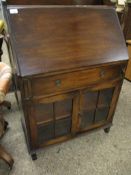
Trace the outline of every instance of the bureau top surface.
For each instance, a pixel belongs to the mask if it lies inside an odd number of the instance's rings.
[[[44,73],[54,72],[85,67],[107,63],[111,63],[119,61],[123,61],[128,59],[128,56],[126,47],[122,32],[114,9],[108,7],[88,6],[21,6],[12,6],[7,9],[8,22],[8,26],[11,37],[11,42],[13,53],[17,63],[17,71],[19,75],[24,76],[29,76]],[[18,14],[16,11],[12,11],[13,8],[18,9]]]

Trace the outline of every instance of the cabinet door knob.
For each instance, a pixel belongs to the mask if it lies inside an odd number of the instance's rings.
[[[58,88],[61,84],[61,80],[56,80],[55,83]]]
[[[102,79],[105,75],[105,72],[106,71],[102,70],[100,72],[100,76]]]

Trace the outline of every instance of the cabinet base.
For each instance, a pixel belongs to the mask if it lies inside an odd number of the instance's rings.
[[[22,121],[22,125],[24,132],[26,140],[28,151],[33,161],[36,160],[37,160],[37,156],[36,152],[37,150],[47,146],[51,146],[51,145],[63,142],[67,140],[69,140],[75,138],[76,135],[76,137],[83,134],[87,132],[88,133],[92,133],[90,132],[96,131],[102,129],[104,129],[105,133],[109,133],[110,129],[112,125],[112,123],[104,124],[103,126],[103,124],[100,126],[96,128],[92,128],[86,131],[79,133],[74,136],[73,134],[73,136],[63,137],[60,138],[55,140],[51,140],[51,141],[43,145],[39,145],[39,148],[33,149],[32,151],[30,144],[30,142],[29,141],[26,133],[26,129],[24,124]]]

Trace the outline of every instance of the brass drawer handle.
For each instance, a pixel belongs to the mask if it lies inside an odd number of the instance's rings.
[[[61,80],[56,80],[55,83],[58,88],[61,84]]]
[[[100,76],[102,79],[105,75],[105,72],[106,71],[102,70],[100,72]]]

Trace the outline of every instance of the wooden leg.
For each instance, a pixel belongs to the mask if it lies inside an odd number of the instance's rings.
[[[37,154],[35,152],[31,154],[32,160],[37,160]]]
[[[112,127],[108,127],[104,129],[105,133],[109,133],[110,132],[110,128]]]
[[[11,170],[12,169],[14,162],[14,161],[11,155],[0,145],[0,159],[4,160],[9,166]]]
[[[16,77],[13,73],[12,80],[13,86],[13,90],[14,90],[17,103],[18,107],[20,106],[20,105],[17,93],[18,88],[17,87],[17,82],[16,84],[17,81],[15,77]],[[5,36],[7,37],[4,37],[4,40],[6,44],[9,56],[10,65],[12,63],[11,59],[12,55],[11,57],[10,47],[9,40],[9,35],[5,34],[7,32],[3,31],[5,32],[4,35]]]
[[[3,40],[3,36],[1,34],[0,39],[0,60],[1,62],[2,53],[3,55],[2,46]]]

